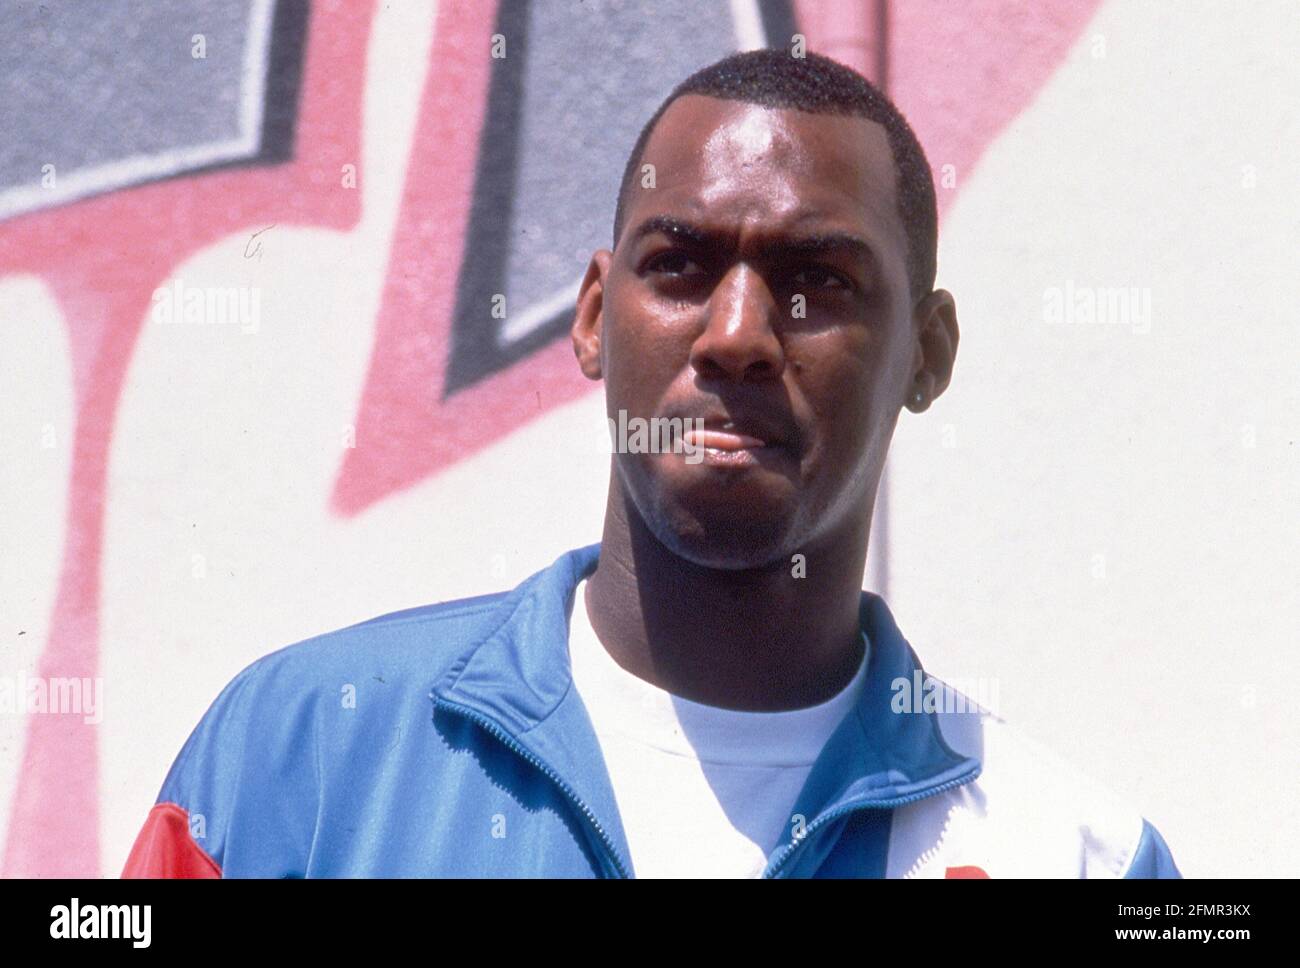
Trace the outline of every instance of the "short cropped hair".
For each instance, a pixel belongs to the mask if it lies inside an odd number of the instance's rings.
[[[614,221],[614,246],[620,237],[629,200],[645,148],[659,119],[674,101],[684,95],[693,94],[739,101],[777,109],[795,109],[817,114],[837,114],[865,118],[884,127],[895,167],[897,207],[907,238],[906,264],[913,303],[932,291],[935,282],[937,257],[937,206],[931,169],[920,143],[898,108],[858,72],[825,56],[809,52],[798,58],[786,49],[770,48],[734,53],[692,74],[671,92],[644,126],[627,160],[619,190]]]

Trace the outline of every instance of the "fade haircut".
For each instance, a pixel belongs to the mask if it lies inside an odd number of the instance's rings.
[[[618,242],[645,147],[659,119],[674,101],[687,93],[743,102],[776,109],[794,109],[816,114],[830,114],[861,117],[884,127],[894,163],[897,207],[907,238],[906,261],[912,300],[917,301],[933,289],[936,273],[937,249],[937,206],[931,170],[919,141],[897,107],[858,72],[827,57],[810,52],[799,58],[779,47],[734,53],[692,74],[668,95],[641,131],[628,159],[619,189],[614,222],[614,247]]]

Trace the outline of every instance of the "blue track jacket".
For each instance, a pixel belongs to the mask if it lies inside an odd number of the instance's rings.
[[[280,649],[247,667],[221,692],[183,747],[132,850],[123,877],[629,877],[636,876],[597,738],[569,673],[568,630],[576,585],[596,568],[599,544],[568,552],[512,591],[396,612]],[[771,853],[763,877],[1180,877],[1170,852],[1156,828],[1100,786],[982,709],[961,706],[961,695],[929,677],[923,681],[941,701],[931,710],[899,711],[899,683],[920,682],[924,674],[881,597],[864,591],[860,617],[872,647],[864,693],[830,738],[791,811],[790,839]]]

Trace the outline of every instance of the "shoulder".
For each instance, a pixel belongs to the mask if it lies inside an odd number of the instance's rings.
[[[367,683],[419,691],[425,699],[429,685],[453,663],[467,647],[490,636],[500,618],[500,608],[510,592],[497,592],[391,612],[282,646],[247,665],[228,684],[216,702],[253,691],[265,699],[306,698],[322,690],[334,697],[349,684],[359,689]]]
[[[503,592],[400,610],[327,632],[275,649],[242,668],[217,695],[198,729],[239,722],[250,716],[273,713],[279,718],[303,702],[321,698],[322,693],[333,699],[348,687],[363,689],[369,683],[401,689],[407,686],[426,696],[428,686],[456,661],[464,648],[491,635],[498,607],[508,593]]]
[[[983,768],[976,781],[897,811],[900,860],[914,850],[909,868],[892,876],[964,876],[959,871],[976,869],[990,877],[1071,877],[1104,878],[1180,876],[1162,836],[1129,802],[1029,735],[973,701],[952,686],[942,682],[939,710],[933,714],[945,741],[958,753],[979,759]]]
[[[320,708],[356,710],[363,719],[368,710],[394,716],[428,703],[429,688],[474,645],[490,636],[500,620],[501,605],[509,593],[503,592],[420,606],[389,613],[278,648],[247,665],[218,693],[178,757],[178,767],[193,755],[190,747],[202,747],[217,734],[230,743],[236,732],[256,735],[263,756],[272,753],[269,742],[279,736],[287,749],[321,724]]]
[[[430,716],[429,688],[474,643],[491,634],[507,592],[422,606],[386,614],[280,648],[252,662],[231,679],[212,702],[177,755],[159,793],[151,821],[169,820],[185,850],[176,856],[194,856],[225,876],[277,876],[301,874],[312,845],[323,791],[344,781],[358,782],[364,769],[382,768],[388,751],[405,725]],[[176,864],[139,854],[131,868],[152,877]]]

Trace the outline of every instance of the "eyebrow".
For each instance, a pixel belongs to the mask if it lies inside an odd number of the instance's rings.
[[[760,244],[760,250],[766,256],[804,256],[832,252],[846,252],[854,258],[872,265],[877,263],[875,250],[864,238],[848,233],[832,231],[811,233],[790,238],[778,237]],[[727,240],[729,233],[707,230],[693,223],[669,215],[654,215],[640,222],[628,238],[629,246],[648,235],[661,233],[678,240],[701,246],[722,246]]]

